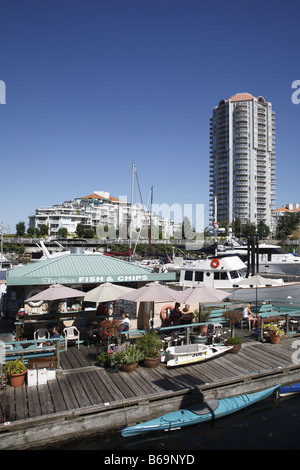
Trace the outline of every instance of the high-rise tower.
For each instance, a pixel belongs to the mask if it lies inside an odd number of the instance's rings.
[[[230,224],[238,217],[243,223],[250,222],[256,224],[263,220],[270,228],[272,224],[271,211],[275,203],[276,187],[275,160],[275,114],[272,110],[272,105],[261,96],[257,98],[247,93],[239,93],[226,100],[221,100],[218,106],[214,107],[210,123],[210,212],[211,221],[215,218],[214,209],[214,199],[217,198],[217,217],[219,222],[226,219]]]

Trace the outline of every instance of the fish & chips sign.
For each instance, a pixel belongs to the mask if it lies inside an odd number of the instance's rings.
[[[61,277],[42,277],[42,285],[57,284],[90,284],[110,282],[143,282],[147,281],[158,280],[157,274],[153,273],[148,274],[134,275],[108,275],[98,276],[94,275],[88,276],[83,276]],[[163,276],[166,277],[166,275]]]

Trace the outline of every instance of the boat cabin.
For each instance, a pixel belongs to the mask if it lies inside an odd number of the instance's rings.
[[[182,286],[190,287],[198,283],[202,283],[208,287],[221,288],[230,288],[240,280],[245,277],[246,269],[245,263],[237,256],[233,256],[229,257],[220,257],[197,260],[187,265],[182,266],[180,270],[180,275],[179,284]]]

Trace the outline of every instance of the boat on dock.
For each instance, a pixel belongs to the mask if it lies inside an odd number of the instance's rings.
[[[172,346],[167,348],[165,352],[165,360],[167,367],[171,367],[192,364],[208,360],[223,354],[229,351],[233,347],[231,346],[219,345],[215,346],[202,344],[198,343],[199,344],[191,344],[176,346]]]
[[[177,411],[169,413],[141,424],[124,428],[121,433],[123,437],[129,437],[149,432],[166,430],[169,431],[188,426],[218,419],[243,409],[260,401],[272,395],[275,390],[279,388],[279,384],[261,391],[253,393],[245,394],[230,398],[226,398],[204,402],[193,405],[188,409],[181,409]]]

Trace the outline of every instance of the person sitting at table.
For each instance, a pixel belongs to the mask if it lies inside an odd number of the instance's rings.
[[[251,323],[253,323],[253,325],[252,329],[255,329],[255,325],[257,321],[256,317],[255,316],[251,310],[251,305],[249,304],[247,304],[243,311],[243,319],[249,319],[247,320]]]
[[[176,301],[174,309],[171,311],[169,319],[170,319],[170,324],[173,326],[179,325],[182,314],[182,313],[180,310],[180,303],[177,303]]]
[[[127,331],[129,331],[131,325],[130,324],[130,320],[128,316],[128,315],[123,312],[121,315],[122,320],[121,321],[121,330],[122,332]]]
[[[53,326],[52,330],[52,334],[50,338],[50,339],[59,338],[60,338],[60,335],[59,330],[57,326]],[[56,344],[56,341],[51,341],[53,342],[44,342],[39,344],[39,348],[40,347],[44,345],[50,346]]]
[[[190,306],[189,304],[185,304],[184,308],[182,310],[182,315],[180,320],[180,324],[188,324],[192,323],[194,317],[194,313],[193,312],[190,308]]]

